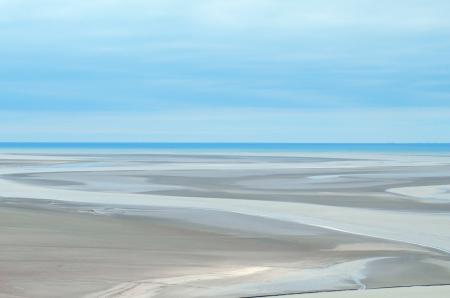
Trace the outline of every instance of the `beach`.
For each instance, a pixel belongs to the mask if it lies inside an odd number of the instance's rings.
[[[302,1],[298,0],[150,0],[88,0],[0,0],[1,45],[0,90],[0,298],[373,298],[450,298],[450,0],[411,1],[349,0]]]
[[[395,153],[297,152],[123,152],[13,152],[0,153],[0,297],[266,297],[291,294],[301,297],[378,297],[398,297],[412,295],[450,295],[450,288],[441,285],[450,284],[450,157],[444,154]]]

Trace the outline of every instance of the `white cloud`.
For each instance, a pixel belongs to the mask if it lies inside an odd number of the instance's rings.
[[[429,108],[425,109],[410,108],[408,109],[359,109],[309,110],[265,109],[203,109],[146,113],[69,113],[65,112],[56,114],[41,112],[24,113],[20,112],[0,113],[2,124],[0,131],[0,138],[4,141],[157,141],[181,142],[186,141],[221,142],[225,141],[258,142],[450,142],[450,109]]]
[[[53,21],[57,20],[62,22],[83,20],[117,22],[133,22],[140,21],[142,26],[154,20],[162,20],[166,19],[177,20],[195,27],[202,26],[201,30],[234,29],[254,28],[263,30],[272,29],[296,30],[305,31],[324,28],[333,30],[337,27],[363,27],[375,29],[408,30],[424,30],[448,28],[450,24],[449,12],[450,8],[450,2],[441,0],[422,1],[418,0],[400,0],[396,1],[380,0],[322,0],[308,1],[286,0],[196,0],[189,1],[175,0],[131,0],[127,1],[119,0],[42,0],[38,1],[28,0],[0,0],[0,20],[13,22],[27,20]]]
[[[448,110],[448,65],[450,22],[450,1],[384,0],[63,0],[0,0],[0,37],[2,41],[0,69],[3,85],[1,110],[45,110],[49,106],[56,107],[54,112],[6,115],[1,113],[0,140],[63,140],[70,137],[74,140],[117,140],[194,141],[203,138],[210,141],[228,140],[267,141],[418,141],[449,140],[450,114]],[[66,113],[69,108],[80,106],[85,110],[94,109],[86,104],[91,98],[97,110],[120,110],[128,105],[151,110],[159,105],[167,107],[165,112],[132,113],[130,109],[117,114],[87,113]],[[273,107],[309,107],[309,111],[274,109],[242,109],[246,106],[259,106],[259,100]],[[404,106],[404,110],[368,109],[375,106]],[[407,106],[439,106],[445,109],[418,110]],[[68,106],[53,104],[52,99],[68,102]],[[366,107],[361,110],[342,110],[349,106]],[[183,106],[193,107],[192,111],[176,112]],[[314,111],[316,107],[342,109]],[[220,110],[206,109],[215,106],[228,108]]]

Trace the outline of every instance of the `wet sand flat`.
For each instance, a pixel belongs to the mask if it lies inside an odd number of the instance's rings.
[[[390,289],[376,289],[365,291],[345,291],[339,292],[317,293],[310,294],[292,295],[286,295],[282,297],[289,298],[357,298],[382,298],[386,297],[409,298],[421,298],[426,297],[441,298],[445,298],[449,297],[450,293],[450,286],[435,286],[431,287],[427,286],[419,286],[415,287],[409,287]],[[275,297],[273,296],[266,296],[269,297]]]
[[[187,215],[176,216],[178,210],[149,210],[148,215],[142,216],[113,215],[103,216],[72,211],[75,209],[89,211],[92,206],[56,205],[49,203],[7,199],[0,204],[1,266],[2,293],[26,297],[76,297],[94,293],[92,297],[110,297],[101,290],[113,288],[125,282],[134,282],[138,285],[143,280],[152,287],[169,282],[175,286],[155,297],[178,297],[193,287],[198,290],[191,294],[196,297],[237,297],[245,294],[252,295],[258,293],[268,276],[273,280],[273,284],[264,289],[263,293],[272,293],[286,289],[296,289],[296,282],[284,283],[289,278],[295,280],[310,269],[311,280],[304,283],[304,287],[319,289],[323,287],[342,287],[359,288],[357,282],[344,280],[353,278],[351,271],[335,276],[331,268],[328,273],[320,268],[357,260],[361,264],[355,264],[353,270],[364,268],[364,259],[376,256],[380,258],[395,256],[399,259],[412,255],[415,259],[415,265],[420,268],[429,257],[442,258],[440,254],[419,248],[346,234],[342,234],[312,227],[270,221],[265,224],[273,229],[266,232],[250,228],[242,229],[225,227],[218,224],[211,226],[186,222]],[[351,248],[359,243],[365,243],[378,246],[377,251],[355,251]],[[430,280],[441,277],[437,267],[436,275],[430,276]],[[346,249],[335,249],[340,245]],[[237,274],[238,280],[233,278],[233,274]]]
[[[269,155],[229,154],[2,154],[0,161],[0,294],[12,297],[249,297],[303,292],[439,284],[450,283],[450,215],[450,204],[441,195],[438,199],[419,197],[389,190],[447,184],[450,179],[450,160],[445,156],[364,155],[348,157],[337,154],[275,154]]]

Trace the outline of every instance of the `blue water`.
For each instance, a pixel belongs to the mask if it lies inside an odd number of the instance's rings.
[[[61,150],[66,151],[91,150],[124,151],[203,151],[230,151],[238,152],[240,151],[253,152],[269,151],[274,152],[356,152],[391,153],[399,152],[422,153],[450,153],[450,143],[414,143],[409,144],[401,143],[338,143],[340,144],[332,143],[124,143],[114,142],[105,143],[79,142],[75,143],[37,142],[0,142],[0,150],[12,152],[16,150],[33,151],[50,151]]]

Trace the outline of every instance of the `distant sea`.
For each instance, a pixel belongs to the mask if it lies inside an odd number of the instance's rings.
[[[0,151],[4,152],[25,151],[100,151],[143,151],[150,152],[155,151],[159,152],[164,151],[183,151],[222,152],[226,151],[235,152],[264,152],[268,151],[273,152],[360,152],[383,153],[399,153],[403,152],[416,153],[450,153],[450,143],[346,143],[154,143],[108,142],[19,142],[0,142]]]

